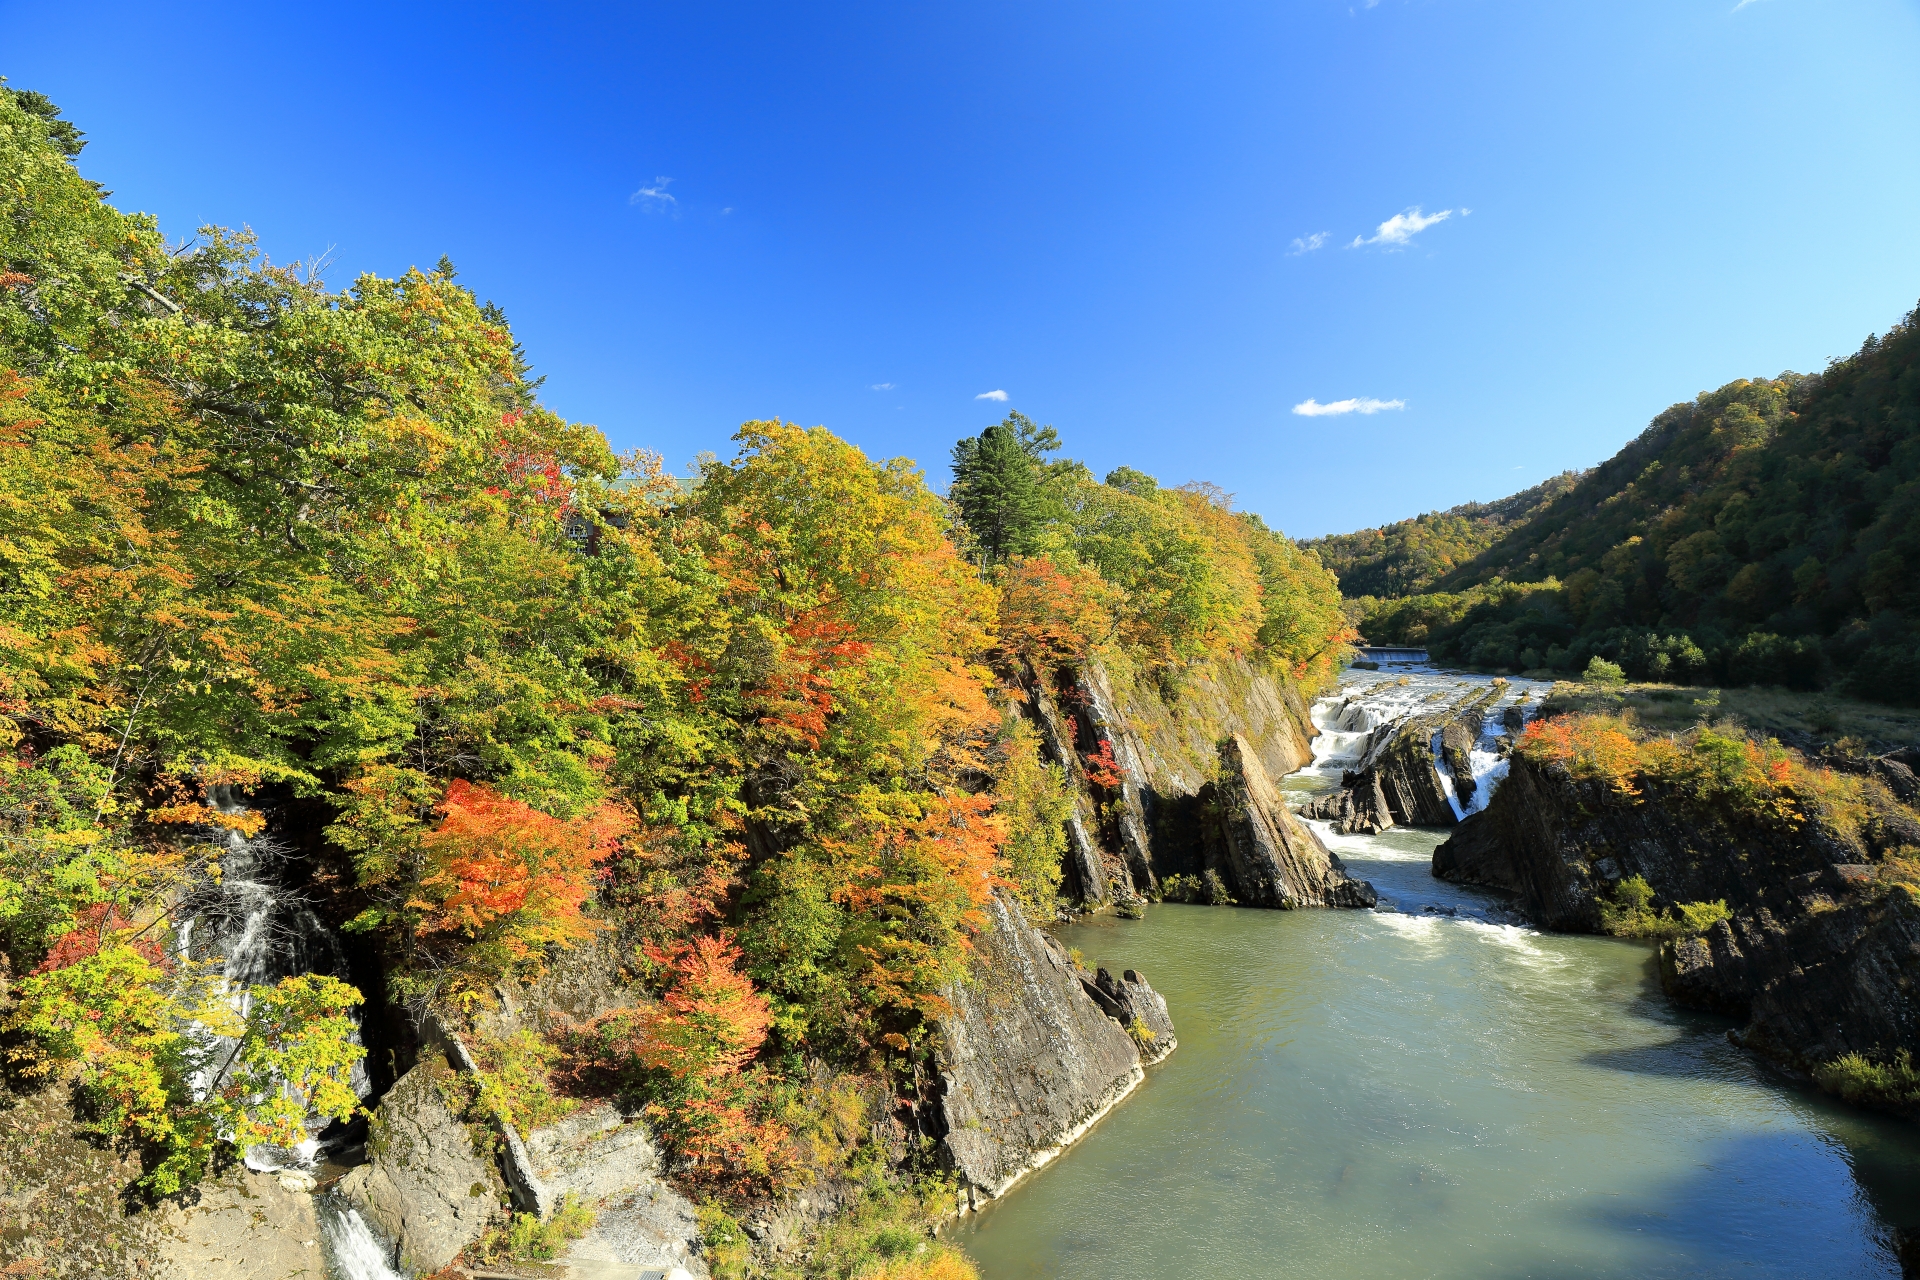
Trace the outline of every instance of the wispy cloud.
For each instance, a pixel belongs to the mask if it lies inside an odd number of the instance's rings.
[[[1453,216],[1454,209],[1444,210],[1432,215],[1425,215],[1418,205],[1392,217],[1380,224],[1375,235],[1370,238],[1357,236],[1348,247],[1355,248],[1367,245],[1381,245],[1391,249],[1405,248],[1418,233]]]
[[[895,383],[887,382],[876,384],[871,384],[870,389],[876,392],[888,391],[894,389]]]
[[[729,216],[734,212],[734,208],[730,206],[721,208],[720,213],[721,216]]]
[[[1292,240],[1288,256],[1297,256],[1315,251],[1324,246],[1330,238],[1330,233],[1323,231]]]
[[[1292,407],[1292,414],[1309,417],[1338,416],[1354,413],[1370,415],[1386,410],[1399,410],[1405,408],[1405,402],[1399,399],[1383,400],[1372,398],[1353,398],[1322,404],[1311,398]]]
[[[1736,13],[1743,9],[1749,5],[1756,2],[1756,0],[1739,0],[1730,12]]]
[[[1004,402],[1009,399],[1008,392],[996,389],[991,391],[979,394],[973,397],[977,400]]]
[[[653,211],[677,211],[677,199],[666,190],[672,179],[666,176],[656,176],[651,185],[643,186],[629,196],[629,205],[638,205]]]

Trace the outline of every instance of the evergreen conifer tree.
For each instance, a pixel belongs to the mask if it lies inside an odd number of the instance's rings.
[[[973,541],[983,568],[1032,552],[1038,532],[1054,514],[1057,503],[1049,485],[1050,475],[1043,455],[1059,449],[1058,434],[1051,426],[1041,427],[1016,411],[976,436],[960,440],[952,450],[954,479],[949,495]]]

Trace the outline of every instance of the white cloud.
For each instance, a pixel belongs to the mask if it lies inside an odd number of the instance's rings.
[[[1450,209],[1441,211],[1433,215],[1424,215],[1418,205],[1379,223],[1376,235],[1370,238],[1356,237],[1348,248],[1377,244],[1392,248],[1401,248],[1410,244],[1414,236],[1429,227],[1450,218],[1455,211]]]
[[[1309,417],[1338,416],[1354,413],[1369,415],[1385,410],[1399,410],[1405,407],[1404,400],[1381,400],[1373,398],[1353,398],[1322,404],[1311,398],[1293,407],[1292,414]]]
[[[896,385],[890,382],[884,382],[877,384],[871,384],[870,389],[877,392],[893,390]]]
[[[1756,2],[1756,0],[1739,0],[1731,12],[1736,13],[1748,6],[1748,5]]]
[[[670,210],[677,209],[677,199],[665,190],[673,179],[665,176],[657,176],[651,185],[641,187],[629,197],[629,204],[642,206],[650,210]]]
[[[984,400],[1004,402],[1010,398],[1005,390],[993,390],[975,396],[975,400]]]
[[[733,207],[729,206],[727,207],[723,207],[720,212],[721,216],[727,216],[734,212]]]
[[[1314,251],[1324,246],[1330,238],[1330,232],[1318,232],[1302,238],[1295,238],[1291,243],[1289,256],[1297,256]]]

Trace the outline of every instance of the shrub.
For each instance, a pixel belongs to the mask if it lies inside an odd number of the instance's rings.
[[[522,1029],[501,1037],[484,1033],[474,1035],[469,1043],[481,1074],[480,1104],[488,1113],[500,1115],[522,1132],[551,1124],[578,1109],[578,1100],[555,1093],[552,1075],[561,1051],[531,1029]]]
[[[1516,752],[1539,763],[1560,765],[1575,779],[1601,781],[1620,797],[1638,796],[1635,780],[1640,770],[1640,747],[1628,723],[1618,717],[1578,714],[1530,721],[1516,746]]]
[[[1609,896],[1597,898],[1602,932],[1616,936],[1658,940],[1666,940],[1703,933],[1720,921],[1731,917],[1726,901],[1677,903],[1664,915],[1653,908],[1654,890],[1644,878],[1636,875],[1622,879]]]
[[[1920,1069],[1915,1069],[1910,1052],[1903,1049],[1896,1053],[1890,1062],[1878,1063],[1859,1053],[1845,1055],[1817,1068],[1814,1073],[1816,1081],[1823,1087],[1850,1102],[1899,1107],[1920,1105]]]
[[[1724,899],[1709,903],[1701,902],[1676,904],[1673,910],[1687,933],[1696,935],[1704,933],[1721,921],[1731,919],[1731,913]]]
[[[1625,682],[1625,673],[1620,666],[1596,655],[1589,662],[1582,676],[1584,683],[1605,687],[1618,686]]]
[[[1619,936],[1644,936],[1657,919],[1651,909],[1653,890],[1644,877],[1632,876],[1624,879],[1615,886],[1609,898],[1600,898],[1597,903],[1603,932]]]
[[[978,1271],[962,1254],[946,1246],[922,1244],[915,1256],[885,1262],[873,1269],[860,1272],[857,1280],[978,1280]]]
[[[1208,869],[1197,875],[1172,874],[1160,881],[1161,900],[1172,902],[1205,905],[1230,905],[1234,903],[1223,880],[1215,870]]]
[[[476,1252],[487,1261],[533,1262],[550,1260],[559,1255],[569,1243],[585,1235],[597,1219],[595,1213],[579,1203],[576,1195],[569,1192],[549,1220],[543,1221],[535,1214],[517,1212],[504,1227],[490,1228],[476,1247]]]

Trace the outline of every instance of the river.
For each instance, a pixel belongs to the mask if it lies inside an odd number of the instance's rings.
[[[1140,922],[1095,917],[1057,932],[1096,965],[1141,969],[1171,1005],[1180,1048],[1080,1143],[953,1231],[989,1280],[1218,1276],[1360,1280],[1423,1277],[1899,1277],[1890,1228],[1920,1229],[1920,1127],[1852,1110],[1782,1077],[1727,1042],[1728,1020],[1675,1010],[1662,997],[1649,946],[1622,940],[1540,934],[1502,920],[1495,898],[1433,880],[1428,859],[1445,833],[1399,829],[1376,837],[1328,837],[1351,871],[1381,891],[1381,910],[1283,912],[1159,904]],[[1325,762],[1287,780],[1292,791],[1322,789],[1337,772]],[[1415,672],[1414,692],[1454,677]],[[1397,698],[1382,676],[1355,680]]]

